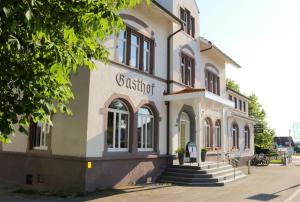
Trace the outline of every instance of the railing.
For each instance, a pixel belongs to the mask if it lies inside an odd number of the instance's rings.
[[[233,157],[230,157],[230,153],[226,153],[225,155],[227,156],[229,164],[233,166],[234,170],[234,181],[235,179],[236,173],[236,169],[239,163],[239,160]]]

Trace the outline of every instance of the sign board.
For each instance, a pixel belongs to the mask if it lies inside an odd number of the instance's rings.
[[[254,129],[263,129],[263,125],[261,124],[256,124],[255,126],[254,124]]]
[[[190,158],[190,162],[196,162],[197,160],[197,148],[195,143],[193,142],[189,142],[186,147],[187,147],[186,152],[187,150],[187,154],[186,156]]]
[[[255,134],[262,133],[263,133],[263,129],[256,129],[255,127],[254,132]]]
[[[295,139],[300,139],[300,123],[294,123],[293,126],[293,134]]]

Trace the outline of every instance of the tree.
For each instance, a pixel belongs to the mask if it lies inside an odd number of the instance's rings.
[[[226,79],[226,83],[227,87],[239,93],[241,93],[240,88],[240,86],[231,79]]]
[[[254,138],[255,147],[258,149],[271,149],[273,145],[273,141],[275,134],[275,130],[273,129],[271,129],[266,120],[266,113],[262,106],[259,102],[257,96],[254,94],[252,94],[248,97],[250,98],[249,107],[249,114],[250,116],[258,121],[258,124],[262,125],[263,132],[261,133],[255,134],[255,140]]]
[[[8,1],[0,1],[0,141],[9,143],[9,134],[15,133],[14,126],[18,125],[20,131],[26,133],[30,122],[46,122],[52,124],[49,115],[58,111],[71,115],[71,111],[68,106],[70,100],[74,98],[71,88],[70,75],[80,67],[95,69],[93,58],[107,63],[108,53],[103,43],[111,34],[116,34],[126,27],[119,15],[119,11],[126,8],[132,8],[143,0],[53,0],[49,1],[39,0],[10,0]]]

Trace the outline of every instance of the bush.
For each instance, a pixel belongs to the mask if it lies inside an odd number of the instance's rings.
[[[185,153],[185,149],[182,147],[181,147],[177,149],[176,152],[177,153]]]
[[[300,149],[297,145],[297,147],[294,147],[294,151],[297,153],[300,153]]]

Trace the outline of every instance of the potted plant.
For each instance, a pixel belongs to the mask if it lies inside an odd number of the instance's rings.
[[[184,164],[184,159],[185,149],[181,147],[177,149],[176,152],[178,155],[179,164],[182,165]]]
[[[206,158],[207,148],[202,148],[201,151],[201,161],[204,162],[205,162]]]

